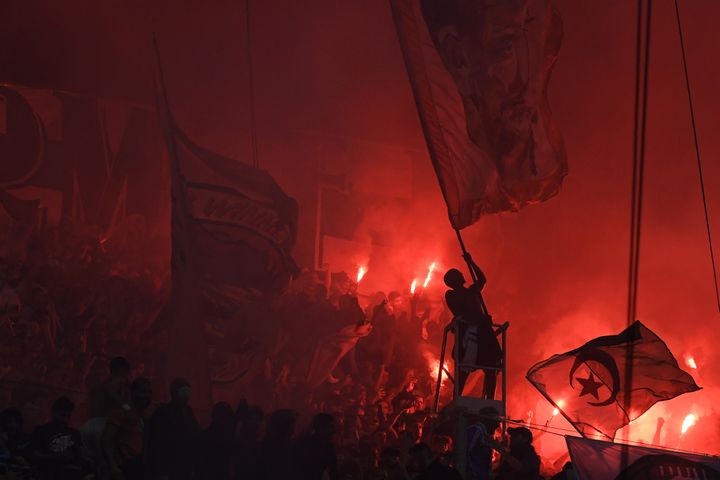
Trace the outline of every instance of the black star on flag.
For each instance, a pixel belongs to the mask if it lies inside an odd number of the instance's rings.
[[[553,356],[531,367],[527,374],[528,379],[563,415],[583,436],[613,439],[617,430],[640,416],[658,401],[668,400],[682,394],[699,390],[693,378],[679,367],[676,360],[662,339],[638,321],[620,334],[597,338],[574,350]],[[627,388],[625,374],[627,345],[633,343],[631,397],[626,399]]]
[[[582,386],[582,390],[579,396],[581,397],[589,394],[593,396],[594,398],[599,400],[599,390],[604,384],[601,382],[597,382],[592,372],[590,372],[587,379],[577,377],[576,379]]]

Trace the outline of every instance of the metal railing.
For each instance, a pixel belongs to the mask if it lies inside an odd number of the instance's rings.
[[[453,332],[454,336],[454,349],[458,357],[461,350],[461,345],[462,339],[459,333],[461,324],[468,324],[472,325],[473,322],[465,320],[461,317],[454,317],[452,321],[444,328],[438,371],[433,411],[438,412],[440,395],[442,385],[443,373],[453,382],[453,400],[459,399],[462,395],[461,386],[455,379],[459,378],[459,374],[465,371],[469,372],[477,370],[485,370],[496,371],[501,374],[501,401],[503,405],[503,410],[500,415],[505,415],[505,402],[507,390],[507,377],[506,373],[507,363],[506,347],[507,345],[507,331],[510,325],[508,321],[502,324],[493,324],[495,336],[501,335],[501,343],[502,357],[500,365],[482,365],[471,363],[463,363],[457,360],[454,361],[453,374],[450,374],[445,366],[445,359],[448,333]]]

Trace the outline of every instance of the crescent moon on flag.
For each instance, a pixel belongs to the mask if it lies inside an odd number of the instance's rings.
[[[579,352],[571,369],[569,375],[570,386],[574,388],[573,382],[575,373],[582,364],[591,361],[599,363],[607,370],[611,377],[612,385],[608,387],[611,393],[607,400],[596,402],[588,402],[589,405],[600,407],[610,405],[615,402],[620,389],[620,379],[619,370],[615,361],[611,355],[602,350],[592,348]]]

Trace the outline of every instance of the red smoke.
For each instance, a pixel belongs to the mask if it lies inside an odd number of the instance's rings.
[[[308,267],[313,261],[318,164],[343,165],[357,186],[407,200],[405,209],[373,208],[357,229],[359,239],[369,239],[378,228],[392,233],[388,248],[370,248],[363,290],[406,290],[414,278],[426,279],[428,265],[435,260],[445,269],[464,266],[427,155],[386,0],[294,2],[252,2],[260,162],[301,205],[298,261]],[[468,248],[487,274],[486,301],[496,321],[509,321],[509,413],[519,419],[530,409],[540,425],[553,416],[553,408],[523,379],[528,367],[547,356],[574,348],[595,336],[619,332],[625,326],[632,129],[635,6],[631,1],[594,2],[557,1],[564,22],[565,39],[550,87],[550,103],[567,144],[570,172],[559,196],[517,213],[488,217],[464,232]],[[12,50],[3,51],[1,62],[9,67],[6,80],[103,94],[148,104],[153,103],[150,33],[158,32],[173,106],[178,119],[202,145],[239,159],[249,159],[247,80],[243,10],[237,2],[165,1],[98,4],[89,0],[64,1],[62,9],[50,10],[45,1],[16,2],[2,21],[13,28],[0,28]],[[691,351],[698,368],[687,367],[704,390],[656,406],[630,426],[630,438],[651,443],[659,416],[666,420],[660,444],[713,453],[720,449],[716,408],[720,385],[715,334],[720,317],[716,308],[674,14],[671,3],[655,3],[649,96],[649,118],[638,305],[638,317],[666,341],[683,366],[686,353]],[[681,2],[713,230],[720,245],[720,225],[716,208],[720,200],[720,142],[712,130],[720,108],[720,64],[714,61],[719,2]],[[562,438],[546,434],[539,441],[546,454],[564,451]],[[441,296],[440,270],[433,275],[427,289]],[[690,412],[698,422],[681,436],[682,424]],[[571,428],[561,417],[554,418],[551,426]],[[380,153],[357,156],[359,149]]]

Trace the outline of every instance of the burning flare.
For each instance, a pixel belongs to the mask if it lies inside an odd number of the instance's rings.
[[[681,432],[683,435],[693,426],[697,423],[698,417],[694,414],[690,413],[692,414],[687,415],[684,420],[682,425]]]
[[[436,381],[440,367],[440,363],[439,360],[432,360],[429,364],[431,378]],[[445,371],[449,372],[449,367],[447,363],[444,363],[443,366]],[[443,384],[444,384],[448,374],[444,373],[443,376],[444,377]]]
[[[697,369],[697,365],[695,360],[693,356],[689,355],[687,357],[686,355],[685,361],[687,366],[692,369]]]
[[[432,262],[429,266],[428,268],[428,272],[423,284],[423,288],[426,288],[430,281],[432,277],[432,275],[436,267],[436,262]]]
[[[367,268],[364,266],[360,266],[358,269],[356,282],[359,283],[361,283],[360,282],[367,272]]]
[[[417,279],[414,279],[411,284],[410,290],[411,294],[415,294],[415,293],[417,286]]]
[[[554,408],[553,413],[553,417],[557,416],[559,414],[559,410],[558,408]]]

